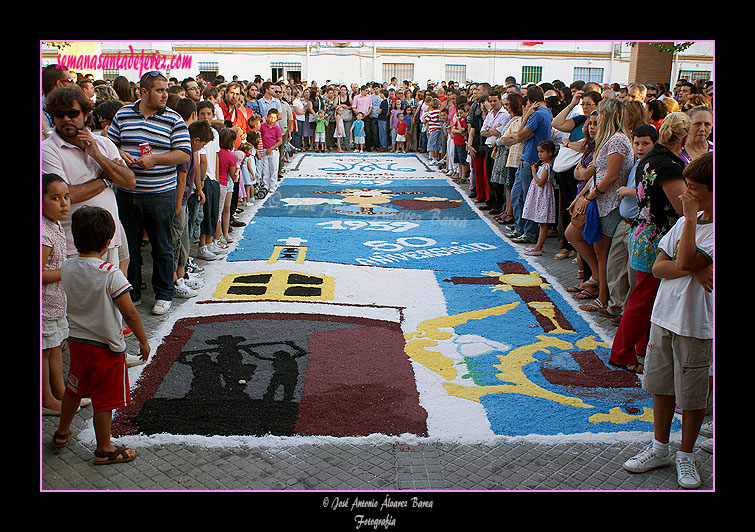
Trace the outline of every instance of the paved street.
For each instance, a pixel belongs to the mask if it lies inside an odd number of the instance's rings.
[[[679,490],[674,465],[643,474],[630,474],[621,468],[622,463],[648,443],[652,434],[617,435],[614,440],[594,435],[504,438],[488,443],[462,443],[390,437],[329,439],[315,443],[274,442],[255,445],[227,443],[221,446],[203,446],[188,440],[184,443],[162,442],[140,446],[138,459],[130,463],[104,467],[93,467],[93,444],[76,437],[82,430],[91,433],[91,408],[82,408],[74,423],[74,437],[66,449],[52,450],[50,440],[57,425],[57,417],[43,417],[40,436],[41,464],[40,489],[44,491],[71,490],[271,490],[316,491],[471,490],[572,490],[576,491],[633,490],[646,491]],[[575,284],[576,266],[569,260],[554,260],[553,255],[558,251],[556,239],[550,238],[543,256],[529,259],[550,281],[566,287]],[[148,334],[154,333],[169,316],[159,317],[150,314],[153,295],[148,287],[139,310]],[[698,467],[703,479],[701,490],[713,490],[713,456],[698,447],[696,451]],[[590,316],[595,328],[609,343],[616,331],[608,319]],[[144,279],[150,280],[150,256],[144,251]],[[223,261],[201,263],[208,271],[222,267]],[[238,217],[242,221],[250,221],[252,208],[248,208]],[[137,353],[135,338],[129,338],[130,353]],[[673,434],[672,453],[678,446],[679,434]],[[407,496],[396,493],[395,500],[406,500]],[[183,300],[174,300],[174,308],[179,308]],[[432,494],[426,492],[421,498],[430,499]],[[238,237],[244,228],[232,233]]]

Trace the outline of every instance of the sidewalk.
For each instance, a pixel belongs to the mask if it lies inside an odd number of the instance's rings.
[[[77,438],[80,431],[91,428],[92,408],[83,408],[74,421],[74,437],[68,446],[54,451],[49,443],[57,424],[57,417],[43,416],[40,438],[41,490],[332,490],[337,491],[450,490],[679,490],[674,465],[643,474],[630,474],[622,469],[622,463],[650,442],[651,433],[627,436],[627,441],[605,441],[589,437],[507,438],[493,444],[463,444],[416,440],[408,441],[383,438],[368,441],[351,439],[314,444],[302,444],[214,447],[208,448],[190,444],[156,444],[138,448],[139,456],[132,463],[103,467],[93,467],[93,447]],[[551,281],[566,287],[575,284],[576,267],[570,259],[556,260],[552,257],[558,250],[558,240],[550,238],[542,256],[529,259]],[[143,303],[138,309],[149,337],[171,315],[153,316],[150,312],[154,293],[149,289],[143,291]],[[713,490],[713,455],[696,447],[697,463],[703,482],[700,490]],[[608,319],[593,314],[595,328],[610,342],[616,329]],[[147,280],[151,277],[150,253],[144,252],[143,278]],[[222,267],[224,261],[196,261],[208,271]],[[253,208],[248,208],[237,219],[248,222]],[[129,352],[138,353],[136,339],[129,338]],[[679,434],[672,436],[672,453],[678,448]],[[237,239],[245,228],[237,228],[233,234]],[[183,300],[175,299],[172,306],[179,307]],[[64,363],[67,370],[67,355],[64,351]]]

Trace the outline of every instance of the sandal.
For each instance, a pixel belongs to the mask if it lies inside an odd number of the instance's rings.
[[[604,304],[598,299],[595,299],[589,303],[578,306],[582,310],[590,312],[594,312],[600,309],[604,308]]]
[[[644,369],[644,365],[638,362],[633,364],[627,365],[621,365],[613,362],[609,360],[609,364],[614,367],[632,372],[638,374],[643,374]]]
[[[598,288],[599,286],[598,282],[593,280],[587,280],[566,289],[567,292],[574,293],[579,293],[591,289]]]
[[[67,434],[59,434],[56,430],[53,435],[52,447],[57,449],[67,446],[72,437],[72,431],[69,430]],[[61,439],[65,441],[59,442],[55,440],[61,440]]]
[[[597,297],[599,293],[592,292],[587,289],[583,289],[578,292],[573,294],[571,298],[578,300],[582,300],[593,299]]]
[[[107,460],[94,461],[94,465],[107,465],[117,463],[122,463],[129,462],[135,459],[137,455],[137,451],[134,450],[134,454],[130,456],[125,452],[130,449],[124,446],[119,446],[113,452],[101,451],[94,451],[95,458],[104,458]]]

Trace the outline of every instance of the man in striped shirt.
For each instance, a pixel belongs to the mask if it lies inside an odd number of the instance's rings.
[[[171,229],[176,206],[176,189],[177,165],[188,162],[191,156],[191,143],[187,126],[180,115],[166,106],[168,82],[164,75],[156,70],[144,74],[140,81],[141,99],[120,109],[116,114],[108,131],[108,138],[116,144],[125,162],[134,172],[137,186],[132,190],[118,189],[117,204],[131,255],[138,256],[144,230],[149,240],[153,262],[152,282],[156,300],[152,310],[153,314],[165,314],[170,307],[173,296],[173,251]],[[131,296],[135,304],[140,303],[141,268],[138,260],[131,260],[127,272],[127,277],[133,288]]]

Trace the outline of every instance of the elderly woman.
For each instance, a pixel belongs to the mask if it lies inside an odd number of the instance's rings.
[[[677,112],[668,115],[661,126],[658,141],[646,156],[642,158],[636,171],[637,195],[639,214],[632,224],[629,240],[630,267],[637,272],[637,281],[628,299],[612,347],[609,362],[614,365],[641,374],[650,330],[650,318],[655,297],[660,281],[652,275],[652,268],[658,254],[658,245],[662,237],[669,231],[683,211],[679,197],[687,189],[683,174],[684,164],[679,156],[690,130],[690,119],[685,113]]]
[[[713,120],[712,110],[708,107],[704,106],[697,106],[686,113],[690,119],[690,131],[680,155],[685,166],[702,155],[713,150],[713,144],[709,139],[712,132]]]
[[[585,283],[587,291],[596,296],[594,300],[578,307],[583,310],[593,312],[605,307],[608,303],[609,293],[606,275],[608,253],[610,249],[612,237],[621,218],[617,193],[618,189],[626,184],[629,173],[634,163],[634,159],[631,140],[623,129],[625,122],[625,104],[617,99],[602,99],[598,109],[598,128],[595,139],[595,156],[593,160],[595,175],[579,194],[569,207],[572,217],[585,213],[590,202],[595,201],[600,221],[600,229],[602,236],[597,242],[589,243],[584,239],[582,227],[575,225],[573,218],[565,232],[565,236],[588,265],[593,273],[593,277]],[[598,280],[593,279],[597,272]]]

